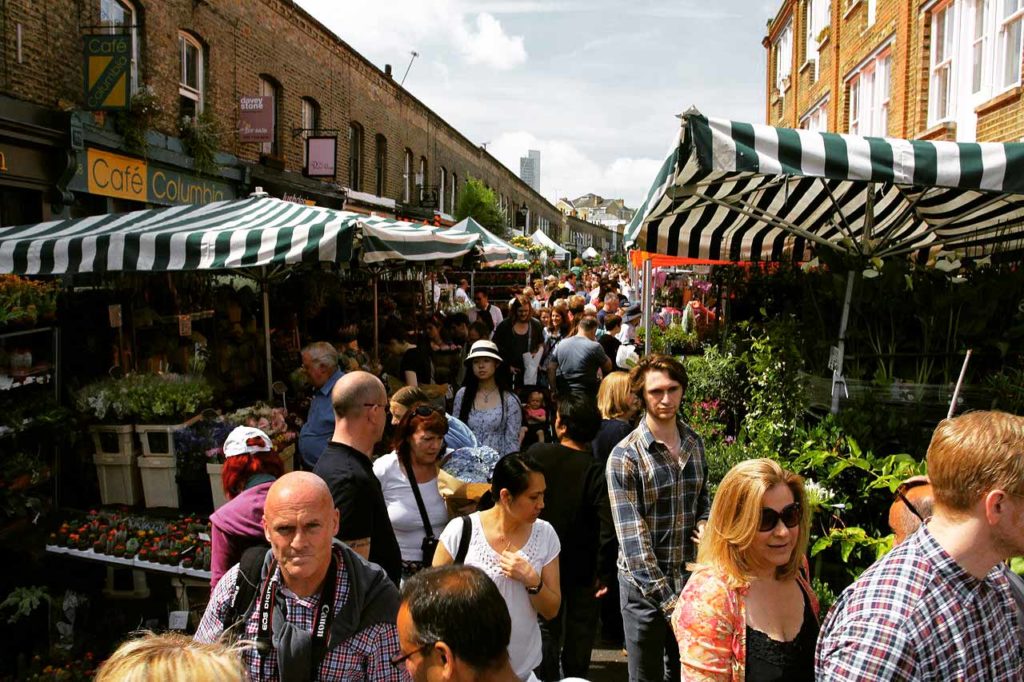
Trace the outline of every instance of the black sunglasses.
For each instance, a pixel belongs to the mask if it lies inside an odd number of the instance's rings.
[[[903,482],[897,487],[894,493],[894,501],[898,499],[903,502],[911,513],[923,523],[926,523],[928,519],[924,517],[910,500],[906,497],[905,492],[916,487],[929,484],[923,480],[915,480],[917,481]]]
[[[396,655],[390,658],[390,664],[394,667],[399,667],[407,660],[418,653],[422,653],[429,649],[434,647],[438,642],[428,642],[420,647],[403,655]]]
[[[416,416],[427,417],[441,411],[439,408],[432,407],[424,405],[421,405],[416,407],[413,411]]]
[[[797,501],[786,506],[780,511],[770,508],[762,508],[759,529],[760,532],[768,532],[774,530],[781,519],[786,528],[793,528],[799,526],[802,516],[802,507]]]

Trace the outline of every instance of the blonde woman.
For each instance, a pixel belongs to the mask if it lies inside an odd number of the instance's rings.
[[[814,651],[819,628],[817,600],[807,580],[805,553],[808,540],[809,517],[802,478],[768,459],[755,459],[736,464],[724,477],[711,507],[710,518],[701,538],[696,565],[672,616],[672,626],[679,644],[683,680],[751,682],[782,680],[797,682],[814,679]]]
[[[625,372],[613,372],[603,377],[598,392],[597,405],[602,417],[602,422],[597,435],[592,442],[592,449],[595,458],[603,468],[612,449],[633,430],[635,418],[640,409],[640,398],[630,390],[629,374]]]
[[[230,647],[217,643],[210,644],[197,642],[184,634],[141,632],[139,636],[122,643],[114,653],[100,667],[95,678],[96,682],[142,682],[165,680],[188,680],[194,682],[242,682],[249,679],[241,661],[238,646]]]

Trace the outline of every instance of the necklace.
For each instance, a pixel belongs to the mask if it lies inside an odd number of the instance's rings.
[[[489,399],[494,396],[497,390],[497,387],[486,391],[482,390],[479,391],[479,395],[482,403],[487,403],[491,400]]]

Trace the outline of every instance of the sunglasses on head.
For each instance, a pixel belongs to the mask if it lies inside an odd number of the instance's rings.
[[[416,416],[426,417],[432,415],[437,412],[442,411],[438,408],[432,407],[424,405],[421,405],[416,407],[413,411]]]
[[[897,499],[903,502],[911,513],[923,523],[929,521],[919,511],[911,501],[907,497],[905,493],[911,489],[924,485],[928,485],[928,481],[924,480],[915,480],[901,483],[894,492],[894,501]]]
[[[768,532],[774,530],[781,519],[786,528],[793,528],[799,526],[802,516],[802,507],[797,501],[786,506],[780,511],[766,507],[761,509],[761,518],[759,528],[759,532]]]

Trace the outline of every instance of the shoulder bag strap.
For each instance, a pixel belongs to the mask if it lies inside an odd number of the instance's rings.
[[[428,517],[421,493],[409,460],[406,457],[398,456],[406,470],[414,495],[424,528],[427,537],[434,538],[434,533]]]
[[[454,563],[458,565],[463,564],[466,558],[471,540],[472,534],[472,519],[468,516],[462,516],[462,524],[460,542],[458,549],[454,558]]]

